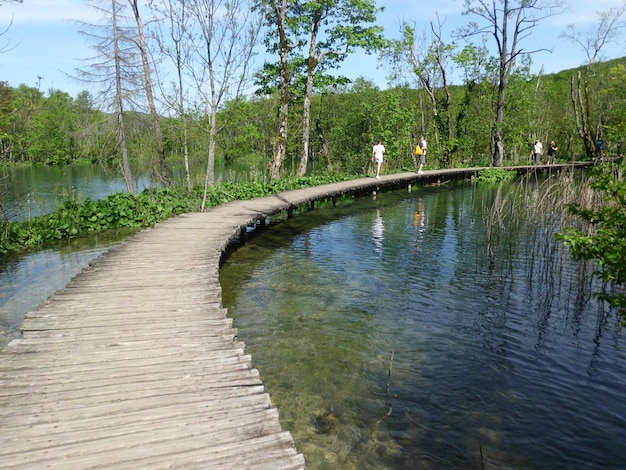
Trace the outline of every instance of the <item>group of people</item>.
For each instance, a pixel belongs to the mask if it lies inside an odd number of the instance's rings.
[[[384,157],[385,149],[381,139],[378,139],[372,150],[372,161],[376,163],[376,171],[375,178],[380,180],[380,172]],[[418,174],[423,174],[423,168],[426,163],[427,143],[423,135],[420,138],[415,150],[415,155],[419,157]],[[534,143],[531,152],[531,158],[536,166],[541,164],[544,152],[543,145],[540,140],[536,139]],[[558,149],[554,141],[551,141],[547,152],[548,159],[546,164],[551,165],[556,162],[556,156]]]
[[[378,139],[372,150],[372,161],[376,163],[376,171],[375,178],[380,180],[380,172],[385,152],[385,148],[383,144],[381,139]],[[419,157],[419,161],[418,174],[423,174],[423,168],[426,162],[427,143],[423,135],[421,136],[418,143],[416,147],[415,154]]]
[[[543,155],[543,146],[540,140],[535,140],[531,153],[531,156],[534,160],[534,164],[537,165],[541,164]],[[551,141],[547,153],[548,159],[547,164],[550,165],[556,163],[556,155],[558,148],[553,140]]]

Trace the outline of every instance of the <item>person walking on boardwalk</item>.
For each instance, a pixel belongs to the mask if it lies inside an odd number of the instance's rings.
[[[419,175],[423,174],[423,168],[426,162],[427,144],[426,140],[425,140],[424,136],[420,136],[420,137],[416,151],[419,157],[419,162],[418,173]]]
[[[536,140],[533,146],[534,164],[538,166],[541,162],[542,155],[543,153],[543,147],[542,143],[538,140]]]
[[[553,140],[552,142],[551,140],[550,145],[547,153],[548,157],[548,164],[550,165],[555,163],[556,154],[558,150],[558,148]]]
[[[604,144],[605,144],[604,140],[600,137],[598,137],[596,144],[597,156],[602,163],[604,156]]]
[[[372,153],[372,161],[376,163],[376,174],[375,178],[380,180],[380,171],[383,161],[383,156],[385,152],[385,148],[383,144],[381,139],[378,139],[376,144],[373,148]]]

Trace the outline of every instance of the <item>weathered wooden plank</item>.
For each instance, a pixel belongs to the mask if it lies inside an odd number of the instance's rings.
[[[50,426],[43,426],[36,428],[37,433],[28,437],[28,442],[22,442],[16,439],[8,440],[0,450],[0,457],[32,452],[35,450],[44,451],[54,446],[76,446],[80,444],[91,446],[100,439],[106,439],[109,444],[115,439],[129,439],[137,442],[148,437],[154,438],[156,432],[161,432],[163,439],[171,438],[171,430],[183,426],[187,432],[213,432],[224,436],[224,441],[233,440],[241,438],[241,427],[247,427],[256,426],[256,433],[268,434],[282,432],[278,423],[278,413],[273,407],[258,411],[240,410],[241,412],[224,417],[218,417],[209,421],[196,413],[183,415],[179,413],[174,416],[164,417],[149,421],[145,420],[141,422],[124,420],[122,416],[118,419],[103,426],[96,422],[92,422],[90,427],[84,427],[85,421],[69,422],[67,426],[60,430]],[[256,434],[248,428],[247,432],[251,437]],[[32,459],[37,459],[35,455],[28,455]]]
[[[55,321],[59,320],[63,321],[63,328],[69,330],[77,328],[85,328],[86,324],[92,327],[103,327],[116,329],[135,328],[139,324],[148,325],[153,328],[167,328],[168,325],[173,324],[188,323],[190,320],[189,315],[170,315],[156,318],[143,315],[135,315],[129,314],[128,316],[96,315],[91,314],[87,317],[84,313],[71,317],[57,314],[53,314],[42,317],[28,316],[23,322],[21,327],[22,331],[32,331],[55,330],[59,329],[58,325],[55,325]],[[222,333],[231,329],[231,325],[224,322],[224,319],[218,319],[218,321],[198,315],[194,318],[194,323],[198,326],[211,327],[214,331]]]
[[[127,384],[133,384],[137,387],[152,387],[156,381],[174,381],[201,380],[205,382],[207,388],[221,388],[253,386],[261,384],[259,373],[256,369],[243,369],[223,371],[211,369],[210,373],[205,369],[192,370],[188,368],[182,373],[178,370],[167,370],[138,376],[134,374],[100,378],[69,383],[63,380],[56,380],[50,379],[33,381],[30,375],[15,378],[10,382],[0,380],[0,397],[18,397],[31,399],[32,395],[37,394],[44,396],[51,393],[89,390],[95,387],[103,386],[123,386]],[[18,403],[14,401],[9,403]]]

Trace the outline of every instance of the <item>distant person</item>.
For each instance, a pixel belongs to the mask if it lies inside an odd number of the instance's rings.
[[[423,168],[425,165],[426,161],[427,147],[427,143],[424,137],[425,136],[420,136],[420,138],[418,144],[418,152],[422,152],[418,154],[419,158],[419,161],[418,174],[423,174]]]
[[[541,162],[541,160],[543,153],[543,147],[542,143],[538,140],[535,140],[533,147],[534,164],[538,166]]]
[[[383,161],[383,157],[385,152],[385,148],[383,144],[381,139],[378,139],[376,144],[373,148],[372,153],[372,161],[376,163],[376,173],[375,178],[380,180],[380,171]]]
[[[598,138],[596,143],[596,147],[597,157],[601,160],[599,161],[603,161],[604,153],[604,141],[602,138]]]
[[[552,142],[551,140],[550,145],[547,153],[548,157],[548,164],[550,165],[555,163],[556,155],[558,148],[553,140]]]
[[[620,138],[617,143],[617,153],[618,157],[621,157],[622,155],[622,141]]]

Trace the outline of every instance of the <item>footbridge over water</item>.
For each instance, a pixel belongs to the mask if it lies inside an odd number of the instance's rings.
[[[222,304],[218,273],[220,260],[230,241],[270,215],[353,193],[361,193],[473,177],[481,168],[430,171],[421,176],[413,172],[355,180],[290,191],[258,199],[232,202],[201,213],[183,214],[139,233],[97,259],[34,312],[27,314],[22,326],[22,338],[15,340],[0,352],[0,466],[4,469],[77,469],[98,468],[125,469],[161,468],[210,469],[304,469],[306,460],[297,450],[290,434],[281,428],[278,414]],[[515,167],[519,171],[535,171],[549,167]],[[553,165],[551,171],[572,165]]]

